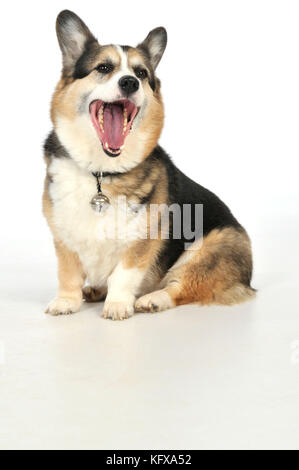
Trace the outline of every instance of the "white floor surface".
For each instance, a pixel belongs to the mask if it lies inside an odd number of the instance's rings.
[[[84,304],[81,312],[72,316],[54,317],[42,314],[45,306],[55,293],[55,257],[48,238],[31,244],[11,241],[3,246],[0,329],[0,448],[45,449],[191,449],[220,449],[299,448],[299,320],[298,231],[286,223],[279,233],[270,226],[254,236],[255,267],[254,286],[260,290],[255,301],[235,307],[203,307],[191,305],[158,314],[139,314],[124,322],[115,322],[101,318],[102,304]]]

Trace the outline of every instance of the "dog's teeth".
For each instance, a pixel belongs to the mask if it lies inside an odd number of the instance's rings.
[[[98,114],[98,119],[100,123],[103,123],[104,118],[103,117],[103,106],[101,106],[101,107]]]
[[[105,146],[105,148],[108,149],[109,147],[108,143],[106,141]]]
[[[125,146],[126,145],[122,145],[120,148],[120,150],[123,150]]]
[[[126,130],[127,124],[127,110],[125,107],[123,113],[124,118],[123,129],[123,134]]]

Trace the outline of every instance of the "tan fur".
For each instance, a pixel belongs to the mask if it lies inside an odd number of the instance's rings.
[[[67,297],[76,298],[82,299],[82,289],[84,282],[85,278],[80,261],[77,254],[72,252],[66,248],[64,244],[58,241],[55,241],[55,245],[56,253],[58,260],[58,264],[59,296],[63,297]]]
[[[104,191],[113,196],[120,194],[126,195],[130,199],[132,195],[138,203],[138,198],[142,198],[151,193],[154,187],[154,191],[151,195],[150,204],[166,204],[168,200],[168,181],[165,168],[158,162],[148,177],[144,179],[142,184],[138,186],[138,181],[143,177],[141,168],[137,167],[129,173],[114,179],[108,184],[103,186]],[[148,230],[147,234],[148,238],[144,240],[139,240],[131,245],[123,257],[124,267],[129,268],[136,267],[147,270],[155,265],[159,253],[163,246],[164,241],[159,230],[158,239],[150,239],[150,226],[151,222],[150,215],[150,205],[147,205],[147,224]]]
[[[250,241],[245,231],[232,228],[225,228],[221,230],[213,230],[200,242],[196,242],[200,248],[188,251],[183,253],[178,261],[169,271],[162,283],[176,305],[199,302],[203,305],[210,304],[224,304],[229,305],[247,300],[254,296],[254,291],[249,285],[251,266],[251,252]]]
[[[144,148],[143,158],[150,154],[155,147],[160,136],[162,130],[164,119],[164,109],[161,96],[157,95],[150,102],[149,108],[140,128],[141,131],[145,137],[146,142]]]
[[[133,48],[129,48],[128,51],[128,61],[131,68],[133,71],[133,67],[137,66],[141,66],[140,65],[146,68],[142,54],[140,52]]]
[[[76,311],[80,306],[82,302],[82,289],[86,276],[83,271],[81,263],[77,254],[70,251],[58,238],[52,216],[52,204],[48,193],[47,180],[46,182],[43,195],[43,211],[53,235],[56,254],[58,262],[58,278],[59,284],[57,297],[63,299],[67,299],[77,306]],[[68,312],[62,311],[57,307],[53,310],[50,303],[45,313],[59,314],[62,313],[73,313],[72,308],[70,308]]]
[[[58,83],[55,90],[52,98],[51,107],[51,117],[54,127],[57,123],[57,117],[61,116],[70,120],[75,120],[77,113],[77,109],[75,104],[78,100],[78,97],[87,86],[92,86],[94,78],[93,78],[92,74],[82,80],[86,81],[84,84],[79,80],[71,81],[62,77]]]
[[[167,203],[168,197],[168,193],[167,189],[168,181],[166,172],[164,166],[157,162],[154,167],[151,167],[149,175],[145,176],[145,168],[140,166],[136,167],[129,172],[117,177],[110,177],[102,181],[102,190],[108,195],[112,197],[116,197],[119,195],[125,195],[128,199],[133,198],[138,202],[138,198],[140,199],[147,196],[152,190],[155,185],[156,187],[155,191],[151,198],[150,203],[157,204]]]
[[[218,304],[225,305],[231,305],[249,300],[255,296],[255,292],[245,280],[250,277],[251,263],[251,253],[250,242],[245,231],[231,228],[226,228],[222,230],[214,230],[201,240],[193,245],[194,250],[183,253],[177,262],[169,271],[160,284],[162,289],[154,291],[139,298],[135,304],[136,311],[144,311],[155,312],[181,305],[198,302],[202,305]],[[232,250],[235,254],[232,258]]]
[[[138,203],[138,198],[143,198],[151,193],[150,204],[161,204],[166,204],[168,199],[168,181],[165,169],[159,162],[152,168],[149,176],[143,179],[142,168],[138,167],[131,171],[130,174],[125,174],[112,180],[109,184],[103,184],[103,191],[112,196],[120,194],[126,195],[129,200],[134,200]],[[131,244],[126,251],[122,259],[123,265],[125,269],[129,269],[136,267],[148,273],[150,279],[155,278],[156,282],[160,281],[159,270],[156,264],[158,256],[165,242],[162,238],[160,231],[157,239],[150,239],[150,205],[147,208],[147,239],[139,240]],[[140,180],[144,181],[141,185],[137,185]],[[153,188],[155,189],[151,195]]]
[[[139,267],[138,268],[147,270],[153,265],[155,265],[158,255],[161,250],[163,245],[163,241],[159,240],[152,240],[149,239],[145,240],[140,240],[132,244],[125,254],[123,260],[125,268]]]
[[[74,80],[69,77],[62,76],[56,87],[52,98],[51,107],[51,119],[55,127],[57,115],[60,115],[71,120],[75,119],[77,112],[76,104],[79,96],[87,89],[91,89],[99,79],[98,72],[94,71],[82,80]],[[119,55],[113,46],[104,46],[99,54],[98,54],[90,65],[91,71],[95,66],[108,59],[116,66],[112,73],[101,78],[101,82],[105,82],[109,80],[113,74],[117,72],[119,67],[120,61]]]
[[[154,93],[153,93],[148,82],[144,83],[144,89],[146,97],[149,102],[148,109],[146,115],[142,121],[140,128],[140,130],[146,137],[146,144],[144,150],[144,158],[151,153],[151,152],[157,144],[163,127],[164,119],[164,108],[159,83],[157,83],[157,87]],[[141,54],[136,50],[132,48],[128,50],[128,61],[130,66],[138,64],[146,69],[146,65]]]

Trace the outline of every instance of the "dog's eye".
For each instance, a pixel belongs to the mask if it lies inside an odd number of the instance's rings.
[[[134,70],[136,76],[140,79],[145,79],[147,76],[148,75],[146,70],[142,68],[138,67]]]
[[[99,64],[96,68],[97,71],[101,73],[106,74],[111,73],[114,68],[114,66],[112,64],[108,63],[102,63],[104,64]]]

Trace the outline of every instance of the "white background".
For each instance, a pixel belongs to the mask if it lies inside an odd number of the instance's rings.
[[[8,2],[2,6],[1,25],[1,244],[1,298],[0,341],[5,350],[5,360],[0,369],[4,423],[0,433],[0,447],[76,447],[143,448],[147,447],[216,448],[297,447],[299,426],[298,387],[299,365],[290,359],[299,338],[298,255],[299,59],[299,3],[291,0],[212,1],[112,0],[108,2],[80,1],[29,2]],[[100,319],[101,306],[92,307],[71,318],[53,319],[43,316],[44,307],[55,293],[55,258],[50,235],[41,213],[41,197],[45,167],[42,157],[42,143],[50,129],[49,106],[51,95],[60,73],[61,59],[55,33],[55,18],[64,7],[73,10],[84,20],[101,43],[138,44],[154,26],[167,27],[169,42],[158,71],[166,108],[166,121],[161,143],[184,172],[219,195],[230,207],[252,237],[255,265],[254,286],[260,290],[257,300],[250,304],[230,309],[183,307],[152,318],[142,315],[116,326]],[[148,390],[158,394],[157,402],[142,400]],[[182,327],[187,341],[176,335]],[[72,361],[70,350],[78,363],[76,368]],[[72,383],[80,393],[73,395]],[[139,342],[146,333],[146,342]],[[190,358],[196,358],[191,368]]]

